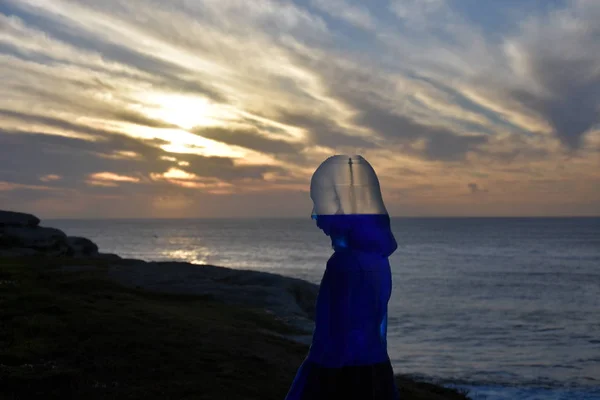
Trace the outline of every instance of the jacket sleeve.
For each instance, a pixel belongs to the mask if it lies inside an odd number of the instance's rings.
[[[326,333],[327,331],[330,346],[328,363],[333,365],[337,364],[341,365],[348,359],[349,353],[352,349],[351,342],[352,331],[356,329],[353,311],[353,304],[358,293],[354,293],[355,284],[352,273],[342,265],[344,261],[342,257],[335,257],[330,259],[327,265],[327,278],[323,289],[326,300],[322,305],[327,308],[328,319]]]

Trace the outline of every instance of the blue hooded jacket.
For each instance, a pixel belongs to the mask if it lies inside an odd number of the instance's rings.
[[[382,200],[378,179],[369,163],[361,156],[334,156],[326,160],[316,171],[311,182],[311,197],[314,203],[313,216],[318,226],[331,240],[334,252],[328,261],[321,283],[316,305],[315,327],[311,346],[307,358],[299,369],[286,400],[300,400],[333,398],[346,389],[350,395],[343,398],[394,400],[399,397],[393,380],[393,373],[387,352],[387,308],[392,289],[391,272],[388,258],[397,248],[397,243],[391,231],[390,220]],[[365,389],[367,394],[356,394]],[[339,372],[352,370],[351,374]],[[379,395],[373,394],[378,387]]]
[[[366,365],[387,361],[387,307],[392,288],[390,264],[387,258],[396,250],[397,245],[390,228],[390,221],[388,215],[333,215],[335,216],[317,216],[317,222],[331,238],[333,247],[335,251],[327,263],[317,299],[315,327],[308,359],[325,367],[338,367],[354,365]]]

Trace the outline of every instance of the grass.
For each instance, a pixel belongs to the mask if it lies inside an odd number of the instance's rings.
[[[231,399],[283,400],[296,371],[306,354],[307,347],[282,339],[281,335],[295,332],[262,311],[225,305],[203,297],[160,294],[125,288],[107,279],[103,262],[60,259],[0,259],[0,399],[191,399]],[[454,390],[398,377],[403,400],[460,400],[468,398]],[[95,266],[89,271],[68,272],[60,267],[71,264]]]

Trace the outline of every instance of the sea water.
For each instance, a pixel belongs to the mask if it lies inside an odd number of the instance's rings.
[[[600,219],[596,218],[464,218],[431,219],[392,218],[392,229],[399,246],[390,259],[393,277],[393,291],[389,306],[388,350],[396,372],[409,374],[436,382],[467,388],[473,400],[600,400]],[[43,225],[61,228],[68,234],[88,237],[97,243],[103,252],[114,252],[124,257],[151,260],[176,260],[274,272],[319,283],[327,260],[332,253],[330,241],[309,217],[305,219],[116,220],[45,220]]]

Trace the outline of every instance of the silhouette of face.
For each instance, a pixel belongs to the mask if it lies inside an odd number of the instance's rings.
[[[324,231],[325,234],[329,236],[329,233],[324,229],[323,219],[318,216],[315,212],[315,208],[313,206],[313,209],[311,213],[311,219],[315,221],[317,227]]]

